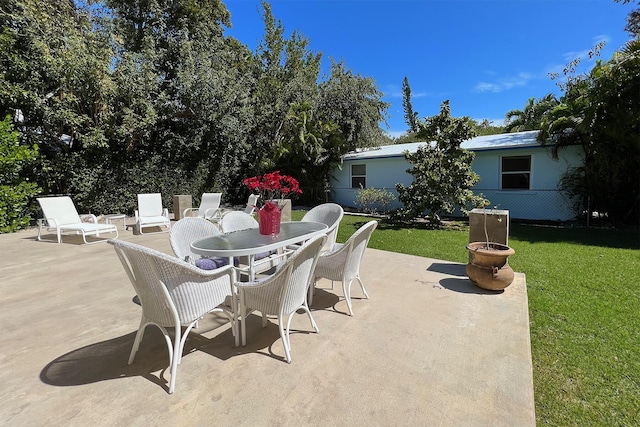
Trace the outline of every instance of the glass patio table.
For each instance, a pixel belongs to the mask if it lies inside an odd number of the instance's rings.
[[[233,265],[232,258],[242,256],[248,256],[250,268],[249,280],[251,281],[255,279],[251,265],[256,254],[268,252],[308,240],[327,231],[327,226],[321,223],[313,222],[290,221],[281,223],[279,235],[261,235],[258,228],[249,229],[220,234],[195,241],[191,245],[192,252],[205,257],[224,257],[230,259],[230,265]]]

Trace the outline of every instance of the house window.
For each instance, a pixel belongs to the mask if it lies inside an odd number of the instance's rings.
[[[351,165],[351,188],[366,188],[366,164],[357,164],[359,165],[353,164],[355,165]]]
[[[530,189],[531,165],[531,155],[519,156],[502,157],[501,166],[501,178],[502,184],[501,188],[506,190],[517,189]]]

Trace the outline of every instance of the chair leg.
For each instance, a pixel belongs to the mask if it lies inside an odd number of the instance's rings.
[[[343,291],[348,308],[349,314],[351,316],[353,316],[352,302],[351,301],[350,290],[352,281],[347,282],[343,280]]]
[[[240,289],[240,326],[242,346],[246,346],[246,312],[245,299],[244,290]]]
[[[308,305],[311,305],[313,302],[313,297],[315,289],[316,281],[317,283],[318,278],[314,278],[314,279],[312,282],[309,286],[307,299]]]
[[[280,335],[282,340],[285,352],[285,358],[287,363],[291,363],[290,347],[289,334],[289,328],[292,317],[295,312],[290,314],[288,319],[286,331],[284,328],[283,323],[283,319],[281,313],[278,317],[278,322]]]
[[[306,305],[301,306],[301,307],[307,314],[309,318],[311,324],[316,333],[319,333],[319,329],[314,319],[311,314],[309,307]]]
[[[135,358],[135,356],[139,348],[140,343],[142,340],[146,326],[144,319],[141,322],[138,330],[135,337],[133,346],[129,356],[128,365],[132,364]]]
[[[363,293],[366,299],[369,299],[369,296],[359,275],[355,277],[357,279],[359,283]]]
[[[178,361],[177,363],[180,364],[185,343],[188,335],[192,328],[196,325],[198,321],[196,320],[191,324],[187,327],[184,333],[182,333],[182,337],[180,341],[179,351],[176,357],[177,357]]]
[[[170,374],[171,376],[169,386],[169,394],[173,394],[175,389],[177,370],[178,365],[181,359],[181,347],[183,340],[181,337],[181,326],[176,324],[175,330],[174,345],[173,352],[173,356],[170,360]],[[186,339],[186,334],[184,336]]]

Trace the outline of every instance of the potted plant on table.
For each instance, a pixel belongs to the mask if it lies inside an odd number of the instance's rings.
[[[508,257],[516,252],[507,245],[490,241],[487,228],[487,212],[485,206],[483,210],[485,241],[479,242],[471,242],[466,247],[469,253],[469,261],[466,267],[467,276],[476,285],[484,289],[493,290],[501,290],[509,286],[513,281],[514,277],[514,273],[508,263]]]
[[[281,209],[283,207],[278,204],[290,197],[294,197],[302,193],[298,180],[288,175],[281,175],[279,171],[273,172],[244,179],[243,183],[251,192],[260,196],[256,209],[258,213],[258,220],[261,234],[268,235],[277,235],[280,229]]]

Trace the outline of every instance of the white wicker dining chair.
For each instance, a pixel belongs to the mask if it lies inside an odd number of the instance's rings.
[[[235,276],[232,267],[225,267],[210,271],[203,270],[176,258],[143,246],[119,240],[112,239],[108,242],[112,244],[136,292],[142,308],[141,322],[127,363],[132,365],[147,325],[155,325],[163,332],[169,352],[170,372],[169,394],[173,393],[175,388],[177,367],[180,363],[186,339],[190,331],[203,316],[213,311],[222,311],[230,320],[232,332],[238,342],[237,326],[231,309],[226,303],[230,297]],[[166,328],[174,328],[173,342]],[[187,328],[182,333],[182,326]]]
[[[266,252],[255,255],[252,264],[248,256],[241,256],[238,260],[238,272],[249,275],[249,277],[253,277],[257,274],[263,273],[270,270],[285,260],[292,251],[280,250],[281,251]],[[252,215],[239,211],[233,211],[224,215],[220,222],[220,229],[225,233],[248,229],[258,229],[259,225],[257,221]]]
[[[324,203],[313,208],[304,215],[301,220],[303,222],[317,222],[325,224],[328,228],[326,232],[327,236],[327,241],[322,249],[323,252],[331,251],[336,242],[339,225],[344,215],[344,210],[340,205],[333,203]]]
[[[242,320],[240,327],[243,345],[246,345],[246,316],[251,311],[258,311],[262,313],[263,327],[266,326],[266,316],[277,316],[280,335],[284,346],[286,362],[291,363],[290,326],[293,314],[300,309],[305,310],[314,329],[318,334],[319,330],[315,321],[312,316],[307,303],[306,294],[315,269],[320,250],[326,241],[326,235],[321,235],[309,240],[282,265],[277,272],[265,279],[249,282],[237,282],[236,286],[239,292],[240,304],[240,311],[239,316]],[[284,322],[284,316],[288,316],[286,328]]]
[[[213,269],[229,264],[228,259],[219,257],[205,258],[191,251],[191,244],[197,240],[220,234],[218,227],[211,222],[201,217],[185,217],[175,223],[172,227],[169,233],[169,239],[170,245],[175,255],[182,260],[190,263],[204,269]]]
[[[344,297],[348,306],[349,315],[353,316],[353,311],[351,297],[351,283],[356,279],[359,283],[365,298],[369,298],[368,294],[360,277],[359,271],[361,261],[370,238],[378,223],[377,221],[373,220],[360,227],[344,244],[335,244],[333,249],[330,253],[323,254],[319,257],[313,282],[309,289],[308,301],[312,305],[313,297],[313,292],[315,288],[315,282],[321,278],[325,278],[334,281],[341,281],[342,283]]]

